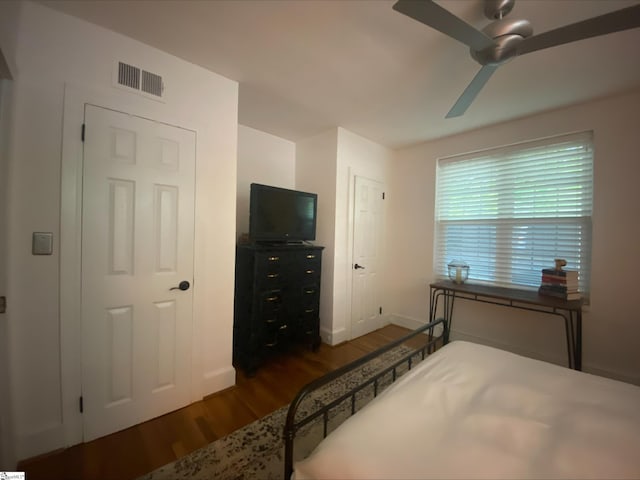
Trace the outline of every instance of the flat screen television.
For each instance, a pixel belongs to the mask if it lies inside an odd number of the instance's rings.
[[[249,235],[252,242],[298,242],[315,240],[316,232],[317,194],[252,183],[250,190],[250,204]]]

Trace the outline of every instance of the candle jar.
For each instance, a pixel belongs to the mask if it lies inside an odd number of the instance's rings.
[[[456,260],[452,260],[448,265],[448,275],[450,279],[454,282],[458,284],[462,284],[467,280],[469,271],[469,266],[464,261]]]

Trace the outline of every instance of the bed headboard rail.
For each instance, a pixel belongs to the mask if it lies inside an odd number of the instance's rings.
[[[409,371],[416,358],[420,361],[435,350],[437,346],[442,344],[442,336],[434,337],[434,331],[436,326],[442,323],[444,332],[447,328],[443,319],[437,319],[386,345],[311,382],[301,389],[291,403],[288,411],[284,429],[285,457],[285,479],[290,479],[293,469],[293,461],[294,439],[299,429],[322,416],[323,420],[323,439],[327,434],[330,411],[350,398],[351,402],[350,416],[356,412],[356,395],[373,384],[373,397],[377,396],[380,380],[385,377],[391,372],[391,384],[397,379],[397,371],[399,367],[406,364]],[[323,405],[296,420],[298,410],[303,400],[317,390],[342,376],[351,372],[421,334],[428,334],[428,340],[422,345],[409,351],[375,374]]]

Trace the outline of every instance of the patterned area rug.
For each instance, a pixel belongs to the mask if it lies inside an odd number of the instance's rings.
[[[261,480],[282,479],[284,474],[284,458],[283,431],[288,405],[174,462],[164,466],[140,478],[139,480],[156,480],[160,479],[173,480],[189,479],[244,480]],[[387,365],[412,351],[407,347],[400,346],[371,361],[348,375],[329,384],[302,403],[300,411],[307,411],[310,406],[325,403],[383,369]],[[322,438],[322,423],[308,425],[297,433],[294,458],[303,458],[311,452]],[[329,431],[338,426],[348,415],[351,403],[347,400],[344,405],[332,410],[329,425]],[[356,403],[358,409],[373,398],[373,388],[367,389],[357,396]],[[380,384],[379,392],[391,383],[391,375],[387,375]],[[398,377],[406,371],[406,367],[398,368]]]

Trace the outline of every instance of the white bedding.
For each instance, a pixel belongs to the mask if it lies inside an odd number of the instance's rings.
[[[310,457],[294,465],[295,480],[312,479],[538,478],[585,479],[640,478],[640,387],[571,370],[488,347],[455,340],[428,358],[341,426],[322,442]]]

